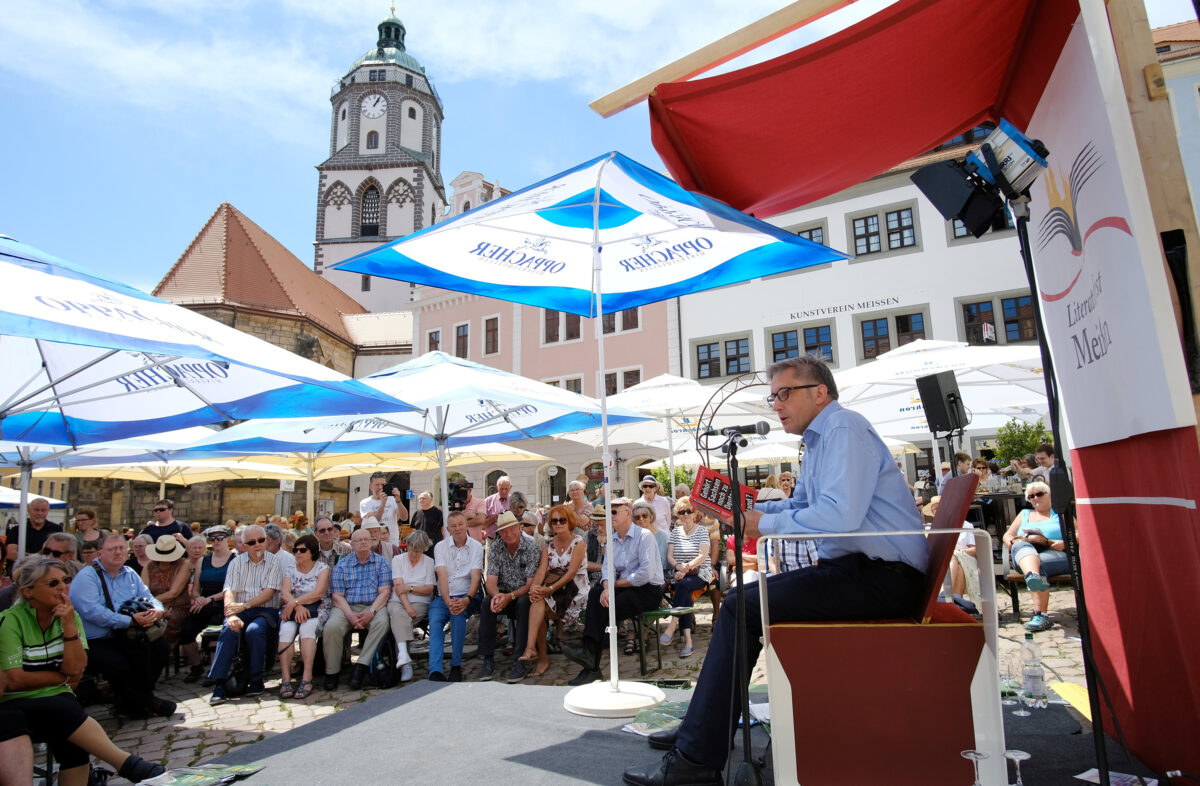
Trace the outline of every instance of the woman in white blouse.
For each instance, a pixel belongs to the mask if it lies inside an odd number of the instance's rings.
[[[392,560],[393,592],[387,606],[391,629],[396,640],[398,652],[396,664],[401,668],[401,682],[407,682],[413,678],[412,658],[407,649],[407,643],[413,639],[413,625],[427,616],[428,607],[436,584],[435,561],[425,553],[433,546],[431,539],[422,530],[413,530],[405,539],[407,552],[396,555]]]

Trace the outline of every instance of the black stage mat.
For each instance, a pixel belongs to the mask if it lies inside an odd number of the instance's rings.
[[[561,706],[568,688],[497,683],[432,683],[421,680],[288,732],[239,749],[216,760],[221,763],[262,764],[266,769],[248,779],[248,786],[271,784],[488,783],[501,784],[620,784],[624,768],[656,762],[661,754],[648,748],[643,737],[620,731],[626,720],[585,718],[568,713]],[[1091,733],[1064,705],[1052,705],[1026,718],[1013,717],[1005,707],[1007,745],[1033,754],[1021,769],[1026,784],[1071,784],[1073,776],[1095,765]],[[1150,774],[1143,766],[1127,763],[1112,741],[1108,749],[1112,770]],[[767,739],[762,729],[754,728],[755,757],[762,757]],[[687,700],[691,691],[667,691],[668,700]],[[773,769],[767,765],[763,782],[773,785]],[[735,764],[742,758],[736,751],[731,757]]]

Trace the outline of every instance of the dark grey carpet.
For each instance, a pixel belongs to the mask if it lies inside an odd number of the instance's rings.
[[[248,786],[271,784],[369,784],[394,783],[445,784],[620,784],[624,768],[655,763],[661,754],[648,748],[643,738],[620,730],[626,721],[586,718],[567,713],[561,705],[568,688],[495,683],[430,683],[421,680],[305,726],[237,750],[216,761],[265,764],[265,770],[247,780]],[[1007,746],[1031,752],[1032,758],[1021,769],[1026,784],[1070,784],[1074,775],[1095,765],[1091,733],[1062,705],[1053,705],[1027,718],[1012,717],[1005,707]],[[1151,774],[1143,766],[1127,763],[1112,741],[1108,750],[1113,770]],[[754,728],[755,757],[762,757],[767,740],[764,731]],[[689,699],[691,691],[667,691],[669,700]],[[766,786],[773,785],[773,770],[768,764],[763,773]],[[736,751],[731,757],[735,765],[741,758]]]

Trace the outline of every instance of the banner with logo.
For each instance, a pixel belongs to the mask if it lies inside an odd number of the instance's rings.
[[[1114,56],[1096,66],[1084,24],[1075,26],[1026,133],[1043,141],[1050,152],[1049,169],[1031,188],[1030,240],[1046,329],[1067,414],[1071,445],[1078,447],[1100,444],[1147,432],[1195,424],[1195,418],[1160,251],[1128,111]],[[1111,35],[1105,23],[1102,32],[1111,53]]]

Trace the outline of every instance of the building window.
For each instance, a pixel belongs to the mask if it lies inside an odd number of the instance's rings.
[[[617,387],[617,377],[616,373],[605,373],[605,393],[610,396],[614,395],[618,392]]]
[[[604,382],[606,395],[614,395],[635,385],[641,381],[641,372],[638,368],[619,372],[610,372],[605,374]]]
[[[887,352],[890,348],[888,325],[886,317],[880,319],[864,320],[861,324],[861,333],[863,358],[873,358],[880,354]]]
[[[548,380],[544,382],[552,387],[559,388],[560,384],[559,380],[556,379],[552,380]]]
[[[428,333],[427,342],[427,352],[440,351],[440,330],[433,330]]]
[[[639,325],[639,313],[637,308],[621,310],[621,322],[623,331],[636,330]]]
[[[603,315],[602,316],[602,330],[605,335],[611,334],[616,332],[616,313],[608,313]]]
[[[922,313],[896,315],[897,346],[901,346],[916,340],[925,338],[924,317]]]
[[[544,317],[544,343],[548,344],[558,342],[559,338],[559,312],[555,310],[545,310]]]
[[[361,204],[360,237],[373,237],[379,235],[380,206],[380,196],[378,188],[370,186],[363,193]]]
[[[720,376],[720,359],[719,343],[704,343],[696,345],[696,359],[697,377],[701,379],[716,378]]]
[[[623,373],[623,389],[626,390],[640,383],[641,379],[641,370],[628,370]]]
[[[971,345],[982,345],[989,341],[994,343],[996,339],[995,318],[992,300],[962,304],[963,318],[967,342]]]
[[[365,292],[371,291],[371,279],[370,275],[364,274],[361,277],[360,287],[360,291]]]
[[[417,118],[417,113],[415,107],[409,107],[407,111],[408,113],[408,118],[414,120]]]
[[[824,231],[823,227],[809,228],[811,229],[800,230],[796,232],[797,236],[804,238],[816,243],[824,245]]]
[[[344,106],[341,111],[341,120],[346,120],[347,112],[347,110]]]
[[[580,338],[581,334],[581,318],[578,314],[565,313],[565,340],[576,340]]]
[[[904,208],[899,210],[887,212],[886,217],[888,232],[888,243],[889,249],[895,249],[913,246],[916,244],[915,233],[913,222],[913,212],[911,208]]]
[[[582,378],[569,378],[564,381],[564,387],[567,391],[579,394],[582,394]]]
[[[772,334],[772,362],[778,362],[788,358],[795,357],[799,354],[798,343],[798,331],[794,330],[788,330],[789,331],[776,332]]]
[[[468,358],[469,342],[469,324],[462,324],[455,327],[455,356],[464,359]]]
[[[831,363],[833,359],[831,334],[832,330],[832,325],[823,325],[805,328],[804,332],[805,352]]]
[[[879,217],[876,215],[853,219],[853,229],[855,249],[855,253],[860,256],[881,251],[881,245],[879,223]]]
[[[772,468],[768,465],[757,465],[753,466],[745,467],[745,483],[753,488],[757,489],[762,488],[767,478],[772,472]]]
[[[375,131],[370,131],[367,135],[367,140],[366,145],[367,149],[378,149],[379,145],[379,134]]]
[[[406,87],[412,88],[414,83],[412,75],[406,73],[405,77],[405,81]]]
[[[465,213],[471,210],[471,204],[469,200],[463,202],[462,212]]]
[[[1005,337],[1008,342],[1035,340],[1037,338],[1035,321],[1031,296],[1026,295],[1012,298],[1005,298],[1001,301],[1004,320]]]
[[[750,371],[749,339],[744,338],[725,341],[725,375],[733,375]]]
[[[993,218],[991,224],[985,232],[996,232],[1014,228],[1014,226],[1010,212],[1006,209],[996,214]],[[952,236],[956,239],[963,239],[973,237],[961,220],[956,218],[952,220]]]
[[[493,317],[485,319],[485,354],[494,354],[498,353],[499,337],[499,321],[498,317]]]

